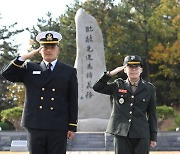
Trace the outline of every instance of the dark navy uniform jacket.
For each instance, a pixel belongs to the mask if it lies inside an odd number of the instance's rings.
[[[157,139],[157,128],[156,107],[156,99],[155,88],[151,83],[145,82],[145,81],[141,79],[135,92],[133,94],[130,83],[128,80],[124,80],[120,78],[111,83],[108,83],[111,77],[105,74],[94,84],[93,89],[97,92],[104,94],[111,95],[113,96],[113,104],[112,111],[108,125],[106,131],[114,135],[125,136],[131,138],[148,138],[152,141],[156,141]]]
[[[57,61],[53,71],[49,74],[46,69],[45,62],[38,63],[26,62],[19,61],[17,57],[3,70],[2,75],[3,77],[12,82],[23,82],[25,86],[25,100],[23,113],[22,118],[22,126],[28,128],[42,129],[51,130],[57,130],[68,131],[66,130],[76,131],[77,127],[78,102],[78,86],[77,82],[76,69],[72,67]]]

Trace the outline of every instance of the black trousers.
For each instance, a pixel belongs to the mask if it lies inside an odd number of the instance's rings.
[[[115,138],[115,154],[149,154],[150,146],[150,139],[140,138],[131,138],[119,136],[115,135],[114,140]]]
[[[29,128],[27,129],[28,133],[28,138],[29,140],[28,145],[30,154],[66,154],[67,138],[67,132],[65,131],[59,131],[47,130],[33,129],[29,129]]]

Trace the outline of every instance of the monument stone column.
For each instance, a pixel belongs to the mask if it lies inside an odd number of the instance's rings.
[[[110,114],[111,108],[110,97],[106,95],[100,94],[94,91],[93,91],[92,87],[106,69],[104,49],[103,38],[102,33],[97,22],[95,18],[87,13],[83,9],[79,9],[75,15],[76,31],[76,37],[77,51],[75,63],[75,67],[77,70],[79,97],[79,114],[78,131],[105,131]]]

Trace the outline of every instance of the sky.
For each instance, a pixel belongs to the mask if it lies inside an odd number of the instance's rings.
[[[37,19],[42,17],[46,17],[47,12],[53,13],[52,14],[52,18],[56,18],[62,14],[64,13],[67,8],[66,5],[70,5],[74,3],[74,0],[28,0],[30,1],[24,0],[1,0],[0,5],[0,17],[1,17],[0,21],[0,25],[10,25],[16,22],[17,22],[17,24],[16,28],[25,28],[27,27],[32,28],[32,26],[37,24]],[[29,39],[30,39],[30,33],[26,31],[19,35],[18,36],[15,40],[18,44],[22,44],[18,53],[27,52]],[[82,1],[84,2],[86,0],[81,0],[82,3]]]

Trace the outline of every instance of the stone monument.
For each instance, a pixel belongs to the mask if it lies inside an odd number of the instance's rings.
[[[79,93],[79,114],[78,131],[94,131],[92,132],[98,131],[105,131],[110,114],[111,111],[110,98],[109,96],[97,93],[98,92],[93,91],[92,87],[106,69],[105,59],[104,48],[102,33],[97,22],[95,18],[87,13],[83,9],[79,9],[76,14],[75,18],[76,28],[76,37],[77,51],[75,63],[75,68],[77,68],[78,83]]]

